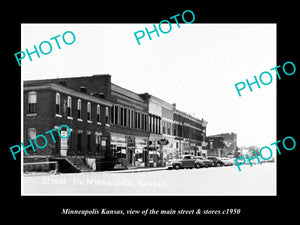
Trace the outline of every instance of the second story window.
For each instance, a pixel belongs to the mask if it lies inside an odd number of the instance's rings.
[[[124,124],[124,108],[122,107],[120,107],[120,125],[123,126]]]
[[[110,114],[111,113],[110,117],[111,121],[111,125],[112,124],[116,123],[114,121],[114,106],[112,106],[111,110]],[[100,106],[99,105],[99,107],[100,107]]]
[[[114,110],[115,114],[114,112],[115,119],[114,120],[114,124],[118,125],[119,124],[119,120],[118,117],[119,119],[118,114],[118,106],[114,106]]]
[[[165,134],[166,134],[166,121],[163,120],[162,123],[162,133]]]
[[[81,101],[82,100],[78,99],[77,104],[77,115],[78,119],[81,119]]]
[[[56,109],[55,113],[58,115],[60,115],[60,94],[58,93],[56,93]]]
[[[106,124],[109,124],[109,108],[107,107],[105,107],[105,120]]]
[[[91,104],[89,101],[87,104],[87,120],[90,121],[91,121]]]
[[[72,98],[69,96],[68,95],[67,102],[67,117],[72,117]]]
[[[97,105],[97,123],[100,123],[100,105]]]
[[[36,113],[37,111],[37,93],[33,91],[31,92],[29,92],[28,95],[28,113]]]

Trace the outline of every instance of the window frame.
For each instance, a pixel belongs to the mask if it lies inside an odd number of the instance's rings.
[[[35,91],[32,91],[28,92],[28,108],[27,110],[28,114],[37,114],[37,92]],[[32,102],[31,96],[34,96],[34,101]]]
[[[82,104],[81,99],[78,99],[77,102],[77,120],[79,121],[83,121],[82,118],[82,106],[81,102]]]
[[[56,117],[62,117],[61,112],[61,105],[60,107],[61,103],[61,97],[60,93],[56,92],[55,99],[55,113]]]
[[[67,118],[69,119],[73,119],[72,114],[72,97],[71,96],[67,96]]]
[[[106,126],[110,126],[109,121],[109,115],[110,111],[109,113],[109,108],[107,105],[105,108],[105,120]]]
[[[87,121],[88,123],[92,123],[92,107],[91,102],[87,102]]]
[[[96,112],[96,118],[97,124],[101,125],[101,107],[98,103],[97,105]]]

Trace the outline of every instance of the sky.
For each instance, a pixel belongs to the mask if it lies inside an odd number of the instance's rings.
[[[171,31],[166,34],[159,32],[159,38],[154,31],[151,35],[151,41],[146,33],[139,46],[133,34],[140,30],[153,30],[153,24],[21,24],[21,51],[34,51],[34,44],[38,48],[41,42],[48,41],[52,44],[52,52],[47,55],[40,54],[40,58],[35,54],[31,55],[32,61],[26,56],[22,61],[21,72],[22,80],[27,80],[84,76],[91,76],[97,74],[110,74],[113,83],[137,93],[143,93],[147,92],[170,103],[176,103],[178,109],[186,112],[196,117],[207,121],[207,135],[231,132],[237,133],[238,146],[247,146],[252,145],[267,146],[276,141],[276,78],[275,71],[269,70],[276,66],[276,24],[205,24],[197,23],[185,24],[181,21],[179,29],[173,22]],[[239,96],[234,85],[239,82],[254,82],[254,76],[258,77],[264,71],[268,71],[274,76],[271,85],[261,85],[260,89],[254,84],[252,93],[247,86]],[[66,45],[62,40],[62,35],[67,31],[71,31],[75,34],[76,40],[72,45]],[[60,50],[54,41],[49,39],[59,35]],[[72,37],[66,34],[66,40],[71,41]],[[168,30],[168,25],[164,24],[162,30]],[[43,44],[43,50],[47,52],[47,44]],[[265,75],[262,79],[266,82],[270,79]]]

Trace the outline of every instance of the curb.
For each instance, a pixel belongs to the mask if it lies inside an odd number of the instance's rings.
[[[140,169],[134,169],[122,170],[108,171],[106,172],[113,173],[133,173],[146,172],[159,171],[163,170],[167,170],[167,168],[165,167],[158,167],[160,168]]]

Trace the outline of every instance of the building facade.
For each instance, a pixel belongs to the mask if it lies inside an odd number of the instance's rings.
[[[65,86],[65,82],[59,82],[55,83],[50,81],[25,81],[23,91],[24,96],[23,113],[24,122],[23,131],[23,143],[29,144],[29,140],[34,140],[37,135],[44,134],[48,131],[53,129],[57,130],[60,125],[67,125],[70,129],[72,134],[67,134],[68,138],[64,139],[60,138],[57,132],[53,132],[56,142],[52,141],[51,137],[49,137],[47,146],[42,149],[37,148],[24,157],[24,162],[30,162],[32,158],[36,159],[40,157],[54,158],[78,156],[83,156],[89,159],[90,166],[96,169],[97,164],[101,162],[106,163],[112,156],[110,150],[110,137],[109,112],[112,104],[104,99],[87,94],[85,88],[82,87],[78,90],[71,89]],[[37,139],[37,144],[42,147],[45,144],[43,139]],[[68,129],[62,129],[61,132],[69,132]],[[111,165],[106,166],[111,167]]]
[[[212,155],[222,157],[234,157],[235,151],[237,151],[237,134],[232,132],[230,133],[223,133],[215,135],[211,135],[207,137],[208,145],[208,149],[209,155]]]
[[[24,81],[24,140],[33,139],[38,135],[52,129],[56,129],[63,124],[71,127],[71,136],[66,140],[62,140],[56,135],[57,142],[49,144],[47,148],[32,152],[29,157],[45,156],[55,158],[71,158],[75,156],[82,156],[89,166],[99,168],[106,162],[112,164],[114,168],[146,167],[163,166],[167,160],[177,158],[184,154],[201,154],[202,147],[205,143],[206,129],[207,122],[194,117],[176,108],[176,104],[171,104],[147,93],[138,94],[112,83],[110,75],[92,75],[94,76],[28,81]],[[168,144],[163,146],[158,143],[163,139],[168,140]]]
[[[111,75],[93,75],[95,76],[66,78],[62,79],[67,83],[67,86],[73,89],[77,89],[83,86],[86,88],[88,94],[93,95],[98,95],[107,101],[111,103],[111,108],[109,111],[110,139],[110,148],[114,158],[115,168],[127,168],[139,166],[146,166],[147,162],[147,148],[149,136],[148,119],[148,105],[141,96],[131,91],[111,83]]]
[[[201,120],[175,108],[176,106],[174,104],[174,117],[173,130],[176,149],[176,152],[178,152],[178,155],[188,154],[197,155],[202,155],[203,151],[203,147],[206,143],[206,133],[207,121],[201,119]]]

